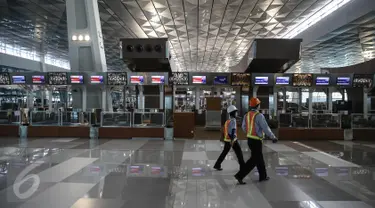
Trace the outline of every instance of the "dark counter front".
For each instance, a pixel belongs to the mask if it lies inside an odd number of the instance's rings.
[[[353,129],[353,138],[354,140],[371,141],[375,141],[375,136],[374,138],[375,133],[375,129],[367,129],[363,128],[365,129]]]
[[[17,125],[0,125],[0,137],[17,137],[19,136],[18,132],[19,134],[19,126]]]
[[[194,137],[195,125],[195,114],[192,112],[174,112],[174,130],[173,130],[175,139],[176,138],[192,138]]]
[[[164,135],[164,129],[163,127],[147,128],[134,128],[128,127],[130,128],[122,127],[100,127],[99,130],[99,138],[120,139],[130,139],[134,137],[147,138],[165,138]]]
[[[344,140],[344,131],[343,129],[323,128],[310,129],[296,128],[279,128],[278,131],[278,136],[279,140]]]
[[[90,136],[90,127],[86,126],[35,126],[29,126],[28,129],[28,137],[52,137],[52,138],[56,137],[60,137],[67,138],[65,137],[82,138],[89,138]]]

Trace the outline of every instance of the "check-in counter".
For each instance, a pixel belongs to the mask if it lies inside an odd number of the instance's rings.
[[[177,138],[192,138],[194,137],[195,123],[195,113],[193,112],[174,112],[174,137]]]
[[[101,122],[101,126],[98,133],[99,138],[120,139],[143,138],[160,138],[164,139],[164,123],[165,119],[164,117],[164,113],[158,112],[134,112],[133,114],[129,112],[114,113],[112,112],[102,112]]]

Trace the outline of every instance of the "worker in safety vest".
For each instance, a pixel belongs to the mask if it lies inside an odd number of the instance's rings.
[[[219,171],[222,171],[221,164],[232,147],[236,155],[241,168],[243,167],[245,163],[243,157],[242,151],[240,146],[237,140],[237,124],[236,120],[237,112],[237,108],[233,105],[232,105],[227,108],[227,112],[229,113],[230,119],[225,122],[224,127],[223,133],[224,141],[224,148],[221,154],[217,160],[213,168]]]
[[[243,180],[246,176],[246,175],[250,173],[252,169],[256,166],[259,173],[259,181],[266,181],[270,179],[267,175],[262,150],[262,146],[264,135],[265,134],[272,139],[274,143],[277,142],[277,139],[270,129],[267,123],[263,114],[258,111],[261,103],[258,98],[252,97],[249,103],[250,111],[244,116],[242,126],[243,131],[247,134],[248,141],[248,145],[251,151],[251,157],[235,176],[239,183],[240,184],[247,184]]]

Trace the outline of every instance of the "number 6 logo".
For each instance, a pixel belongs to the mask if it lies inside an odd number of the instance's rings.
[[[27,175],[28,173],[34,169],[42,164],[43,163],[42,161],[36,164],[35,163],[30,165],[23,170],[17,177],[13,185],[13,190],[15,195],[20,199],[26,199],[30,197],[35,193],[38,188],[40,184],[40,179],[38,175],[34,174]],[[20,193],[20,189],[21,185],[32,178],[33,182],[32,185],[28,190],[23,193]]]

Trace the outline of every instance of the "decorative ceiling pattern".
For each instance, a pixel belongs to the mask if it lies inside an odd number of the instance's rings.
[[[278,38],[283,37],[291,30],[323,8],[333,0],[98,0],[104,40],[108,70],[122,70],[126,67],[119,57],[119,38],[153,38],[158,37],[169,38],[172,56],[176,65],[176,71],[208,71],[227,72],[230,66],[236,65],[246,53],[255,38]],[[19,45],[22,50],[28,50],[63,58],[68,59],[68,44],[67,25],[65,7],[65,0],[0,0],[0,41],[10,44]]]
[[[356,20],[314,41],[302,49],[302,56],[300,61],[291,68],[288,72],[295,73],[301,72],[302,73],[320,73],[321,68],[341,67],[358,64],[371,59],[375,58],[375,12],[371,12]]]

